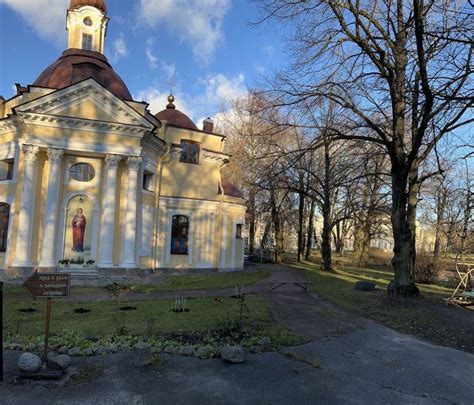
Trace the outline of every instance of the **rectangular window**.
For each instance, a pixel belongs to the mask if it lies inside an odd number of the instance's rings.
[[[7,160],[1,160],[0,163],[0,181],[9,180],[11,180],[13,177],[14,160],[13,159],[9,159]]]
[[[82,39],[82,49],[87,50],[92,50],[92,35],[87,34],[83,34]]]
[[[242,232],[243,224],[237,224],[236,227],[236,239],[242,239]]]
[[[176,255],[181,254],[188,254],[188,240],[189,220],[187,216],[181,215],[176,215],[172,217],[172,224],[171,247],[171,253]]]
[[[154,191],[153,186],[154,188],[154,174],[150,172],[145,171],[143,175],[143,190],[144,190],[152,192]]]
[[[181,140],[181,151],[180,160],[181,162],[194,163],[199,163],[199,156],[200,144],[194,141],[186,140]]]

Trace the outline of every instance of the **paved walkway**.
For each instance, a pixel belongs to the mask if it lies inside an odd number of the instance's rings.
[[[219,359],[209,360],[162,355],[163,363],[141,369],[130,367],[131,355],[123,354],[101,357],[73,359],[77,366],[91,371],[78,383],[70,383],[64,388],[49,389],[37,384],[16,385],[6,384],[0,385],[0,404],[7,404],[94,404],[154,404],[158,403],[201,404],[346,404],[474,404],[474,356],[465,352],[436,346],[347,313],[313,293],[306,294],[297,287],[287,285],[270,294],[267,280],[247,288],[245,292],[260,292],[269,297],[275,317],[294,331],[311,337],[311,342],[297,347],[284,348],[279,351],[250,356],[245,364],[234,366],[226,364]],[[271,280],[293,279],[302,275],[280,266],[272,266]],[[7,362],[11,375],[18,353],[7,351]],[[208,295],[220,292],[207,291]]]

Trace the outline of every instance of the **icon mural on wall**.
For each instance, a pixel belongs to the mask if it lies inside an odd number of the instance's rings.
[[[92,225],[92,213],[93,211],[92,202],[87,196],[79,195],[72,198],[69,202],[67,208],[67,214],[65,234],[65,238],[64,259],[70,259],[72,264],[74,261],[84,263],[91,259],[91,255]]]

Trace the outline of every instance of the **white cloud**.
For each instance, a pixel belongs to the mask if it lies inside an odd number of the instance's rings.
[[[148,38],[146,42],[145,52],[147,59],[149,65],[151,69],[155,69],[159,66],[158,65],[157,63],[158,59],[153,53],[154,38]]]
[[[165,74],[166,78],[170,83],[174,81],[176,70],[175,64],[174,63],[168,64],[167,63],[162,61],[162,68]]]
[[[119,59],[127,56],[128,52],[127,45],[124,38],[123,33],[121,33],[119,38],[115,39],[112,43],[113,54],[112,55],[112,60],[114,63]]]
[[[212,75],[200,80],[200,82],[204,87],[204,92],[201,98],[201,103],[208,106],[217,107],[224,109],[228,108],[233,99],[241,97],[247,92],[245,84],[245,76],[241,73],[233,77],[228,77],[222,74]]]
[[[165,24],[172,33],[179,36],[180,40],[187,42],[192,48],[195,58],[202,63],[205,64],[212,58],[218,45],[223,39],[222,22],[230,6],[230,0],[139,0],[139,19],[149,26],[153,27],[161,23]]]
[[[241,98],[247,96],[247,89],[245,85],[245,78],[243,74],[238,74],[232,77],[228,77],[222,74],[216,74],[198,80],[197,85],[192,87],[198,89],[198,93],[194,95],[190,95],[179,90],[173,92],[175,99],[174,103],[177,109],[183,112],[191,118],[199,128],[202,128],[202,122],[205,118],[210,117],[215,121],[215,128],[222,127],[223,122],[236,114],[232,109],[232,101],[237,98]],[[156,87],[151,87],[141,91],[134,95],[134,99],[138,100],[142,100],[150,104],[149,109],[154,114],[166,108],[169,92],[165,91]]]
[[[4,5],[10,8],[22,16],[22,17],[41,38],[52,41],[59,46],[65,46],[67,42],[66,26],[66,12],[69,1],[63,0],[50,0],[46,1],[38,0],[0,0],[0,6]]]
[[[156,114],[157,112],[161,111],[166,108],[168,101],[169,92],[163,91],[155,87],[151,87],[146,89],[139,92],[132,97],[136,100],[144,101],[149,103],[149,109],[152,114]],[[177,109],[181,111],[190,117],[193,117],[194,111],[187,103],[188,98],[184,95],[179,92],[174,95],[175,99],[174,103]]]

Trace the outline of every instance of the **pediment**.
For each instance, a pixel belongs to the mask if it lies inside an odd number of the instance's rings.
[[[110,92],[99,84],[93,79],[88,79],[63,89],[55,91],[51,93],[16,107],[14,112],[32,114],[53,117],[69,118],[75,120],[79,119],[139,127],[150,130],[154,128],[153,124],[133,108]]]

